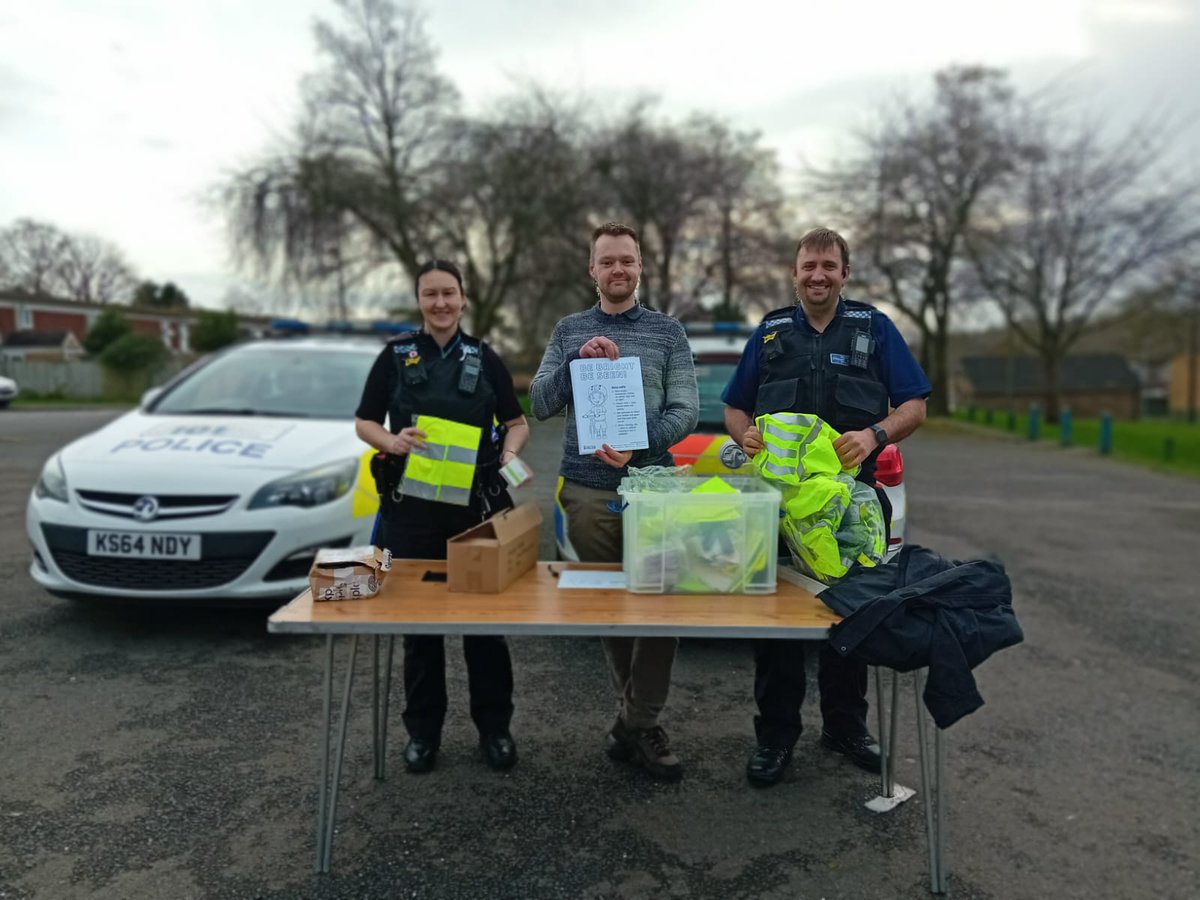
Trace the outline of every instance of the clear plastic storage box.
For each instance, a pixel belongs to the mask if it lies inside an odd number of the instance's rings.
[[[626,504],[623,513],[623,566],[629,591],[645,593],[773,593],[776,588],[777,551],[780,493],[764,481],[750,476],[662,476],[624,478],[618,490]]]

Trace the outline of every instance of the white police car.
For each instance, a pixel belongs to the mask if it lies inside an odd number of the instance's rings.
[[[241,344],[205,359],[157,391],[149,392],[139,408],[66,446],[48,459],[27,504],[26,526],[33,548],[32,577],[54,595],[162,600],[218,600],[245,602],[287,599],[304,588],[315,549],[369,543],[378,505],[367,463],[373,451],[355,436],[353,418],[366,376],[381,346],[378,340],[311,338]]]

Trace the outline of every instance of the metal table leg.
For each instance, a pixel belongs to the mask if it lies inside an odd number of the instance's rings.
[[[318,791],[318,809],[315,872],[322,873],[330,871],[338,790],[343,764],[345,743],[358,641],[357,635],[352,637],[348,659],[333,767],[330,772],[330,742],[332,730],[332,693],[334,658],[333,642],[335,636],[330,634],[327,638],[323,700],[322,737]]]
[[[876,693],[876,704],[881,760],[881,794],[866,803],[866,807],[876,812],[887,812],[915,795],[915,790],[895,783],[895,768],[899,689],[899,673],[892,670],[890,712],[884,698],[881,667],[873,667]]]
[[[922,700],[924,670],[918,670],[913,673],[917,717],[918,745],[923,785],[926,797],[925,808],[926,827],[930,864],[930,891],[935,894],[946,894],[946,874],[944,864],[945,834],[944,814],[945,810],[943,748],[943,731],[935,726],[933,738],[933,761],[929,759],[928,727],[926,723],[926,713]]]
[[[376,635],[374,640],[373,681],[372,715],[373,725],[374,775],[376,780],[384,780],[386,773],[386,758],[387,736],[390,692],[395,640],[394,636],[388,635],[381,692],[380,687],[380,646],[381,636]]]

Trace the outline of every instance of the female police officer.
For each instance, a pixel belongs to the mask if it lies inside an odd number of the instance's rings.
[[[446,540],[512,503],[497,470],[513,458],[528,439],[529,428],[515,393],[511,375],[491,348],[461,331],[460,321],[467,305],[461,274],[453,263],[435,259],[420,267],[415,288],[424,325],[420,331],[403,334],[389,342],[369,373],[356,415],[357,436],[389,457],[386,467],[393,473],[383,494],[376,543],[391,550],[396,559],[446,559]],[[468,673],[471,717],[480,732],[480,747],[489,766],[502,771],[516,763],[516,747],[509,730],[512,713],[512,666],[507,644],[503,636],[463,635],[463,647]],[[409,772],[425,772],[433,769],[447,705],[444,644],[442,635],[406,635],[404,641],[405,725],[410,737],[403,754]],[[417,416],[431,416],[481,430],[470,490],[428,492],[414,474],[402,491],[399,487],[400,475],[425,447],[427,434],[415,426]],[[492,439],[494,420],[504,424],[502,446]],[[382,427],[386,416],[391,430]]]

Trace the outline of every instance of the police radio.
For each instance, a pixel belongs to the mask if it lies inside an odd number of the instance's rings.
[[[481,372],[481,362],[479,356],[471,355],[466,358],[462,364],[458,388],[461,393],[469,395],[475,392]]]
[[[853,336],[851,348],[851,365],[860,368],[866,368],[870,354],[873,349],[874,341],[869,332],[856,331]]]

